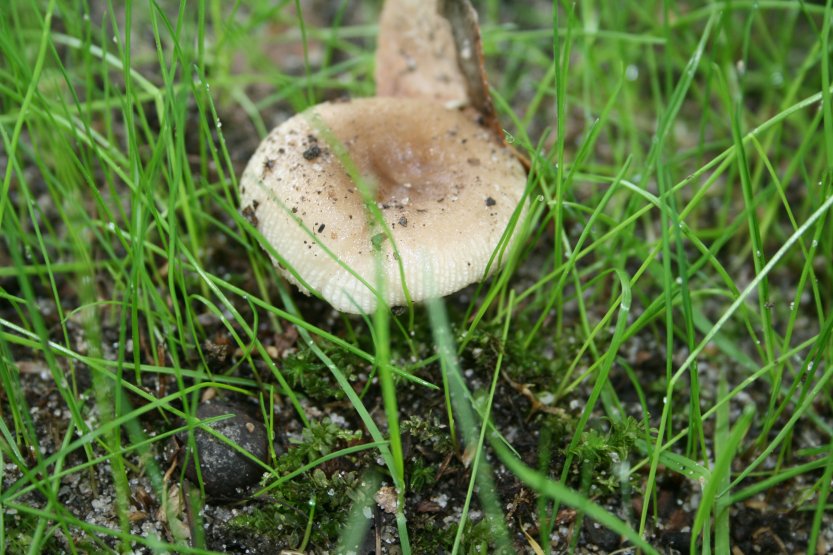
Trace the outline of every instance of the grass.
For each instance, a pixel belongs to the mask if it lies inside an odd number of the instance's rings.
[[[462,293],[399,313],[381,310],[367,317],[334,315],[319,300],[302,297],[278,277],[252,226],[239,212],[236,183],[246,160],[270,126],[324,98],[371,95],[376,6],[332,2],[323,18],[302,2],[112,2],[8,0],[0,9],[0,228],[0,550],[7,553],[145,549],[209,554],[222,544],[190,521],[205,497],[180,489],[181,470],[169,475],[165,444],[199,426],[193,412],[206,392],[255,401],[269,433],[282,445],[265,464],[262,486],[227,532],[262,539],[254,545],[317,550],[356,545],[369,523],[366,510],[391,529],[403,552],[566,552],[599,542],[582,519],[591,519],[645,554],[679,548],[709,554],[783,545],[812,554],[831,548],[833,289],[833,113],[830,38],[833,4],[783,0],[695,3],[623,0],[614,11],[593,0],[511,7],[495,0],[478,2],[494,97],[510,142],[531,159],[528,209],[516,228],[523,240],[504,253],[504,266],[491,279]],[[397,514],[379,514],[372,497],[383,483],[397,488]],[[662,499],[671,492],[684,508],[679,542]],[[417,511],[417,503],[443,494],[451,501],[436,513]],[[742,531],[750,518],[774,543]],[[141,520],[139,486],[153,499]],[[106,498],[108,509],[89,515],[90,504]],[[212,354],[218,344],[231,353],[225,363]]]

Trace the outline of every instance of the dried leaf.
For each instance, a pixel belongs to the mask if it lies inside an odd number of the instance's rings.
[[[533,553],[537,555],[543,555],[544,551],[541,547],[539,543],[523,528],[521,529]]]
[[[185,509],[185,502],[182,491],[179,485],[175,484],[171,484],[164,493],[162,503],[157,511],[156,516],[157,521],[165,523],[172,536],[176,541],[187,543],[191,537],[191,532],[190,528],[185,521],[187,517]]]
[[[380,508],[388,514],[395,514],[398,507],[398,499],[397,490],[391,486],[383,486],[375,493],[375,500]]]
[[[476,109],[483,116],[485,125],[491,128],[502,141],[504,137],[490,95],[488,81],[485,69],[481,38],[477,14],[469,0],[438,0],[438,10],[442,17],[450,23],[454,41],[458,67],[463,76],[468,100],[470,105]]]

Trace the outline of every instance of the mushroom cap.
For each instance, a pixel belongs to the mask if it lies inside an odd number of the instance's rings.
[[[305,291],[312,288],[341,312],[371,313],[377,306],[377,290],[389,307],[407,304],[402,275],[413,301],[446,295],[484,277],[489,261],[524,194],[527,176],[519,160],[486,128],[478,124],[478,114],[471,110],[451,110],[427,99],[377,97],[317,105],[287,120],[266,137],[250,160],[241,180],[241,204],[243,211],[282,260],[274,260],[282,274]],[[372,196],[396,249],[366,203],[362,191]],[[361,175],[358,184],[350,175]]]

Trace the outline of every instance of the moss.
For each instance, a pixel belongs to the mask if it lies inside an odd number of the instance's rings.
[[[608,429],[591,428],[583,432],[580,440],[575,448],[569,451],[575,458],[575,464],[581,467],[583,483],[593,489],[593,493],[603,492],[611,493],[621,489],[622,485],[620,476],[621,464],[629,458],[631,449],[639,436],[644,433],[642,424],[630,416],[620,420],[606,420],[609,424]]]
[[[39,520],[36,516],[23,513],[19,513],[13,514],[9,512],[5,518],[5,550],[9,553],[28,553],[33,546],[34,534]],[[57,553],[62,552],[61,546],[55,536],[49,536],[41,539],[38,552],[47,553]],[[80,538],[76,538],[76,546],[81,546]]]
[[[423,457],[415,456],[409,463],[407,470],[408,487],[410,491],[417,493],[423,491],[429,486],[433,485],[438,471],[438,466],[427,462]]]
[[[288,462],[293,465],[289,468],[294,468],[306,462],[311,462],[316,458],[328,454],[347,443],[361,439],[362,435],[361,431],[344,430],[326,418],[321,421],[311,421],[308,427],[304,428],[300,439],[290,439],[290,443],[297,446],[286,454],[292,456],[287,459],[295,459]],[[280,463],[275,467],[280,469]]]
[[[441,423],[437,417],[425,418],[414,415],[405,420],[403,420],[400,425],[401,433],[410,435],[411,439],[423,448],[429,448],[440,455],[445,455],[453,451],[454,447],[453,443],[449,434],[447,426]]]
[[[362,489],[360,475],[353,471],[338,471],[330,475],[318,468],[303,476],[287,482],[272,492],[273,502],[236,517],[229,522],[230,528],[267,537],[279,542],[286,547],[297,548],[303,540],[308,524],[312,518],[311,534],[309,540],[310,546],[326,546],[340,536],[345,527],[350,508]]]
[[[412,552],[417,553],[446,553],[451,552],[458,529],[458,523],[444,524],[438,523],[436,519],[427,517],[418,524],[421,533],[412,537]],[[463,540],[459,552],[469,555],[490,554],[512,554],[517,553],[516,548],[503,549],[495,543],[494,523],[485,518],[475,521],[467,520],[464,526]]]
[[[267,505],[238,516],[228,523],[237,533],[260,534],[270,538],[288,547],[297,547],[302,541],[312,515],[311,545],[327,545],[343,530],[350,507],[363,490],[360,474],[351,469],[362,467],[353,457],[345,457],[320,466],[279,486],[271,491],[271,502]],[[294,446],[276,460],[275,467],[278,475],[283,475],[361,438],[361,432],[342,429],[326,419],[319,422],[312,422],[303,431],[301,437],[290,440]]]
[[[282,363],[282,370],[287,380],[293,388],[302,392],[311,399],[330,402],[336,399],[341,399],[345,397],[344,391],[334,379],[329,369],[307,346],[303,346],[298,351],[287,356]],[[320,346],[332,361],[344,374],[351,381],[357,378],[364,365],[364,361],[344,350],[334,348],[326,344]]]
[[[410,491],[419,492],[435,484],[435,478],[439,470],[439,463],[455,449],[446,425],[442,424],[436,416],[425,418],[418,416],[412,416],[401,422],[400,428],[403,436],[410,446],[411,453],[406,458],[406,477]]]
[[[475,332],[468,351],[472,362],[481,368],[492,368],[496,365],[499,354],[503,353],[502,369],[507,376],[517,382],[536,384],[540,390],[554,389],[572,358],[576,355],[579,343],[569,328],[565,329],[563,334],[557,338],[549,336],[540,336],[529,344],[525,346],[528,328],[519,324],[505,342],[502,339],[502,325],[498,323],[491,325],[483,325]]]

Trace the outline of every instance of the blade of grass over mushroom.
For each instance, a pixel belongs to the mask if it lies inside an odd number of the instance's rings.
[[[251,295],[222,278],[206,272],[203,277],[211,282],[212,286],[225,290],[239,297],[247,299],[251,304],[272,314],[306,331],[324,339],[367,361],[376,365],[375,358],[370,354],[339,337],[332,334],[321,328],[316,326],[301,316],[293,304],[288,305],[286,310],[278,308],[263,300]],[[437,389],[437,386],[395,366],[391,366],[391,370],[402,378],[431,389]],[[188,261],[183,264],[183,269],[196,270]],[[282,298],[286,299],[285,291],[281,291]]]
[[[588,223],[594,223],[598,220],[612,227],[616,224],[606,215],[602,212],[602,208],[611,200],[607,197],[613,195],[619,185],[645,197],[655,206],[659,206],[659,200],[653,195],[646,191],[636,190],[634,185],[620,178],[624,171],[620,171],[620,176],[593,180],[599,183],[606,183],[608,187],[599,205],[592,209],[576,204],[564,204],[582,211],[588,215],[588,222],[570,256],[575,257],[577,262],[586,257],[595,250],[604,242],[604,238],[596,240],[586,247],[583,244],[591,233],[592,226]],[[557,266],[517,296],[516,300],[520,301],[532,295],[559,276],[568,268],[568,263]],[[631,165],[627,159],[626,164]]]
[[[395,473],[394,480],[400,487],[397,492],[398,496],[398,507],[405,507],[405,466],[399,420],[399,411],[396,392],[396,387],[392,373],[389,369],[390,353],[390,309],[381,293],[377,296],[377,306],[373,318],[375,357],[377,364],[376,369],[379,380],[385,412],[387,419],[389,444]],[[381,292],[386,286],[382,269],[381,250],[376,250],[376,269],[377,281]]]
[[[470,321],[468,328],[459,342],[458,354],[463,352],[486,314],[499,294],[505,293],[513,276],[524,256],[524,244],[531,235],[536,225],[532,210],[528,209],[528,203],[533,184],[529,181],[520,199],[487,262],[472,299],[467,308],[463,321]],[[486,280],[495,268],[499,268],[499,275],[490,282]],[[488,292],[482,294],[484,287]],[[501,317],[496,317],[495,321],[499,321]]]
[[[362,174],[343,143],[332,132],[325,122],[319,117],[312,115],[310,119],[313,126],[324,136],[326,141],[334,150],[341,163],[362,197],[365,209],[369,213],[369,218],[376,226],[374,230],[379,230],[391,246],[394,258],[396,259],[403,292],[409,314],[408,330],[413,329],[414,314],[413,303],[407,282],[403,262],[390,226],[387,222],[375,199],[376,189],[381,184],[369,182],[366,176]],[[374,254],[376,273],[376,282],[381,289],[393,285],[385,283],[385,278],[380,265],[382,254],[380,247],[382,241],[378,241],[370,246]],[[373,288],[369,288],[380,306],[387,306],[386,298]]]
[[[256,297],[251,296],[245,291],[234,286],[225,280],[209,273],[204,273],[204,277],[215,286],[228,291],[239,297],[247,299],[253,305],[266,310],[270,313],[301,327],[325,339],[370,362],[374,362],[374,357],[340,338],[331,334],[303,319],[284,310],[278,308]],[[394,367],[393,371],[399,374],[406,379],[413,381],[425,387],[436,388],[436,386]],[[176,259],[176,264],[181,266],[182,270],[195,271],[197,267],[193,264],[194,260],[190,259],[182,262]],[[234,210],[229,207],[228,212],[243,226],[251,226],[248,222]],[[225,201],[215,196],[215,201],[224,206]],[[135,368],[144,367],[147,365],[140,365]],[[172,266],[172,268],[179,268],[179,266]]]
[[[365,285],[373,280],[377,249],[382,251],[386,286],[384,302],[395,307],[428,297],[449,294],[482,277],[484,267],[523,196],[526,179],[520,162],[476,122],[477,115],[471,111],[451,111],[427,99],[377,98],[340,103],[325,103],[292,118],[274,130],[249,161],[240,186],[245,210],[254,214],[266,239],[338,310],[360,313],[374,310],[378,294]],[[333,260],[320,244],[349,260],[349,269]],[[431,281],[424,279],[423,266],[430,265],[435,273]],[[276,199],[298,213],[291,216],[277,204]],[[283,179],[308,180],[284,187]],[[295,217],[303,219],[307,231],[299,230]],[[320,236],[321,242],[309,240],[310,231]],[[291,175],[290,168],[301,170]]]
[[[463,320],[471,322],[459,343],[458,353],[464,350],[498,294],[507,289],[509,281],[524,257],[525,245],[533,235],[533,230],[543,227],[536,224],[540,219],[539,210],[534,206],[530,206],[530,199],[540,177],[538,171],[531,171],[527,168],[528,173],[526,186],[509,221],[489,259],[483,272],[483,278],[477,286],[476,291],[466,310]],[[489,284],[485,280],[495,266],[501,269],[498,277]],[[542,148],[538,148],[531,153],[532,162],[534,166]],[[496,94],[498,105],[504,110],[503,100]],[[501,261],[506,255],[506,265],[501,268]],[[484,287],[488,288],[484,298],[482,294]],[[543,144],[544,138],[542,138],[539,147]]]
[[[283,213],[295,223],[296,227],[318,247],[322,249],[330,258],[368,289],[374,297],[379,297],[376,288],[367,281],[363,276],[358,273],[346,262],[329,248],[299,216],[278,197],[271,192],[261,181],[259,185],[269,200],[278,206]],[[319,298],[325,299],[319,290],[309,284],[301,271],[283,257],[279,251],[271,244],[251,222],[247,222],[247,227],[250,232],[255,234],[261,244],[278,263],[284,269],[307,291]]]

